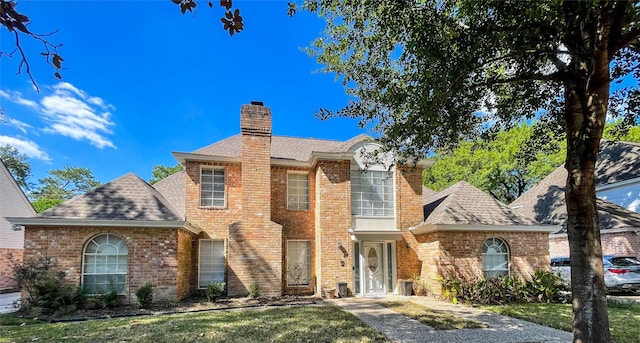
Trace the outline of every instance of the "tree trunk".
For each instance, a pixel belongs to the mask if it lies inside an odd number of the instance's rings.
[[[600,24],[602,18],[596,14],[583,12],[578,14],[573,17],[578,18],[567,34],[568,49],[572,52],[572,59],[567,76],[564,81],[565,97],[565,116],[567,135],[567,155],[565,167],[568,173],[565,193],[568,216],[567,225],[571,262],[571,283],[573,316],[573,341],[583,343],[606,343],[611,341],[603,271],[602,251],[595,193],[595,179],[594,172],[607,111],[610,80],[606,41],[608,30]]]

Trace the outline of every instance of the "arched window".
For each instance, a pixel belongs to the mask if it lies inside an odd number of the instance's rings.
[[[505,275],[509,275],[509,249],[507,243],[502,239],[493,237],[488,239],[483,243],[482,250],[483,273],[485,278],[487,278]]]
[[[119,294],[124,294],[127,274],[127,260],[128,250],[125,242],[118,237],[112,234],[102,234],[91,239],[85,247],[83,257],[83,285],[90,294],[97,294],[110,291],[115,288]]]

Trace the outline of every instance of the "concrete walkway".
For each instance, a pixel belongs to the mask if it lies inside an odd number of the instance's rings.
[[[0,314],[14,312],[20,308],[15,304],[19,304],[20,299],[20,295],[19,291],[14,293],[8,293],[0,294]]]
[[[524,321],[461,305],[455,305],[435,300],[425,297],[414,297],[388,296],[384,300],[409,300],[436,310],[444,311],[458,317],[485,323],[489,328],[473,329],[437,330],[376,304],[379,299],[371,298],[352,298],[329,300],[328,301],[345,309],[395,342],[444,342],[448,343],[461,342],[479,342],[483,343],[494,342],[508,343],[555,342],[571,342],[573,337],[571,333]]]

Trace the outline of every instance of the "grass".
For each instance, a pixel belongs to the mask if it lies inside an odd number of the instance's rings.
[[[389,342],[382,334],[371,328],[352,315],[337,307],[329,306],[316,307],[306,306],[304,307],[276,308],[249,310],[217,311],[213,312],[125,318],[66,323],[21,325],[14,319],[9,320],[0,315],[0,322],[18,324],[17,326],[0,326],[0,342],[70,342],[193,342],[197,341],[212,342]]]
[[[512,304],[500,306],[482,306],[482,308],[500,314],[522,319],[563,330],[571,332],[572,328],[572,310],[570,304],[542,304],[524,303],[522,304]],[[640,305],[622,304],[613,303],[609,305],[609,313],[610,329],[613,340],[618,343],[636,343],[640,342]]]
[[[487,327],[485,324],[474,321],[459,318],[445,312],[434,310],[428,308],[409,301],[380,301],[377,303],[389,309],[416,320],[437,330],[467,329],[474,328],[483,328]]]

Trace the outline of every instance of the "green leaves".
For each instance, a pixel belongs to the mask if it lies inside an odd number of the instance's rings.
[[[220,0],[220,6],[224,8],[225,10],[224,16],[220,18],[224,30],[229,32],[230,36],[232,36],[236,33],[238,33],[244,29],[243,19],[238,8],[232,11],[233,4],[232,0]],[[179,5],[182,14],[186,13],[187,11],[192,12],[196,9],[197,5],[196,0],[170,0],[175,4]],[[208,7],[213,8],[213,0],[207,0]]]

